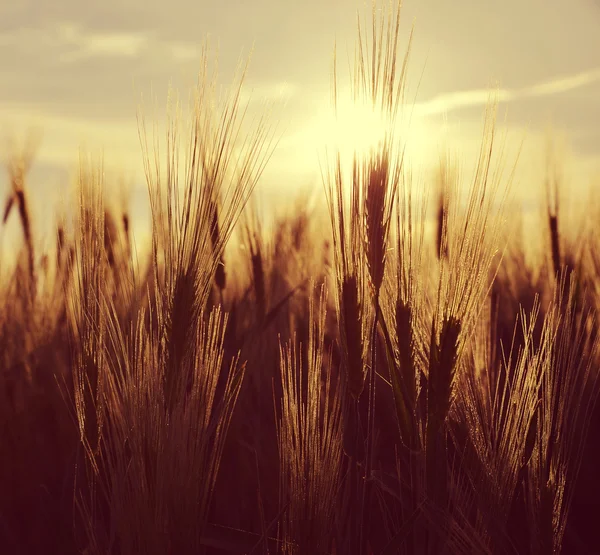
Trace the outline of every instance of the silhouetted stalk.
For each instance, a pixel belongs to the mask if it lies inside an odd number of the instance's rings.
[[[455,377],[458,349],[458,341],[461,329],[460,322],[451,316],[443,320],[438,339],[434,323],[432,327],[427,397],[426,450],[426,480],[428,497],[439,510],[446,510],[449,502],[449,493],[447,451],[447,439],[446,420],[450,406]],[[441,545],[440,538],[432,537],[429,549],[430,554],[437,553]]]
[[[558,216],[556,213],[552,215],[549,211],[548,215],[548,219],[551,242],[551,247],[553,267],[555,276],[559,274],[561,269],[561,263],[560,246],[558,226]]]

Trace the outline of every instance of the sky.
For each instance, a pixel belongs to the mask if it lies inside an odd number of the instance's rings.
[[[357,12],[367,5],[353,0],[103,0],[99,2],[22,0],[0,3],[0,139],[24,136],[31,127],[42,131],[42,139],[29,179],[32,196],[43,200],[38,210],[47,210],[48,201],[62,196],[78,162],[79,148],[104,157],[106,167],[126,175],[134,190],[134,205],[144,192],[136,117],[142,97],[163,111],[169,83],[186,97],[194,83],[203,42],[207,36],[217,51],[222,82],[230,80],[239,61],[252,53],[246,86],[254,101],[276,101],[280,141],[260,185],[271,194],[288,197],[303,187],[320,185],[319,144],[326,130],[323,123],[331,113],[330,100],[331,65],[334,42],[342,58],[353,50]],[[466,156],[474,152],[480,139],[482,117],[490,87],[497,87],[502,119],[513,144],[526,137],[521,156],[521,188],[528,189],[541,174],[549,130],[564,146],[572,178],[565,186],[575,189],[598,174],[600,146],[600,6],[599,0],[404,0],[401,34],[405,42],[413,24],[415,28],[409,75],[409,90],[415,100],[410,135],[416,165],[433,163],[447,143]],[[6,189],[6,175],[0,176],[0,195]],[[154,112],[144,107],[144,113],[151,120]]]

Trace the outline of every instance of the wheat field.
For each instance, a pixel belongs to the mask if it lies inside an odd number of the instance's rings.
[[[138,246],[128,207],[109,202],[102,163],[82,154],[69,218],[57,218],[50,246],[35,244],[27,174],[34,161],[33,146],[13,153],[7,166],[10,185],[2,222],[18,221],[21,231],[14,267],[0,284],[0,552],[8,554],[348,554],[535,554],[600,552],[595,526],[600,512],[598,381],[600,365],[600,251],[593,212],[583,215],[587,225],[575,230],[561,209],[560,182],[549,176],[542,188],[541,227],[527,228],[511,208],[515,160],[506,155],[493,90],[483,116],[479,154],[469,174],[451,154],[441,157],[437,174],[424,179],[413,173],[400,123],[411,111],[405,85],[410,52],[399,50],[400,5],[392,3],[386,8],[360,13],[349,80],[353,103],[369,106],[384,121],[378,141],[359,151],[330,148],[320,159],[322,212],[300,202],[266,227],[252,194],[277,146],[279,135],[268,106],[259,118],[246,118],[243,65],[225,96],[218,94],[208,47],[188,111],[171,95],[166,129],[161,130],[141,111],[137,120],[150,212],[150,244]],[[336,54],[332,55],[332,112],[336,114],[342,83]]]

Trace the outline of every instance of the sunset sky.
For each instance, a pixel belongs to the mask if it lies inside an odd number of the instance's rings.
[[[31,177],[32,190],[60,191],[76,163],[80,145],[97,154],[102,148],[107,166],[127,170],[135,183],[142,184],[136,113],[142,95],[155,98],[162,110],[169,82],[186,95],[194,79],[202,42],[207,33],[219,51],[219,64],[225,83],[229,80],[238,61],[253,50],[247,86],[254,99],[278,99],[281,142],[264,177],[265,188],[292,188],[319,183],[318,143],[324,131],[323,123],[330,112],[330,72],[334,40],[343,58],[353,49],[357,9],[365,5],[351,0],[160,0],[104,0],[100,2],[22,0],[0,4],[0,128],[4,136],[21,135],[32,125],[43,130],[43,139]],[[408,89],[417,95],[414,111],[414,151],[417,158],[435,160],[444,141],[441,131],[444,120],[458,149],[468,152],[478,139],[489,85],[498,84],[502,111],[506,108],[509,136],[521,137],[527,128],[523,176],[541,170],[541,154],[550,125],[557,136],[566,137],[577,176],[591,178],[598,167],[600,141],[600,3],[596,0],[502,0],[406,0],[403,7],[403,37],[407,37],[413,21],[416,27]],[[7,178],[0,178],[0,193]]]

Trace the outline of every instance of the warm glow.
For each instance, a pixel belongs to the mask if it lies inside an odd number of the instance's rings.
[[[373,107],[371,103],[355,102],[349,93],[342,99],[338,100],[337,112],[330,106],[326,114],[319,117],[315,124],[315,135],[321,143],[325,145],[330,156],[339,151],[345,168],[349,168],[354,157],[365,159],[372,149],[376,149],[389,133],[394,132],[395,149],[400,155],[405,148],[406,162],[414,168],[433,162],[432,153],[431,134],[427,134],[425,120],[412,111],[412,105],[407,105],[399,110],[393,129],[390,120],[378,106]]]
[[[389,127],[389,123],[378,108],[373,109],[372,105],[363,103],[339,102],[336,116],[332,111],[331,121],[326,123],[331,126],[331,137],[336,147],[340,149],[344,156],[351,153],[361,157],[367,155],[371,149],[376,148],[379,142],[383,140]]]

